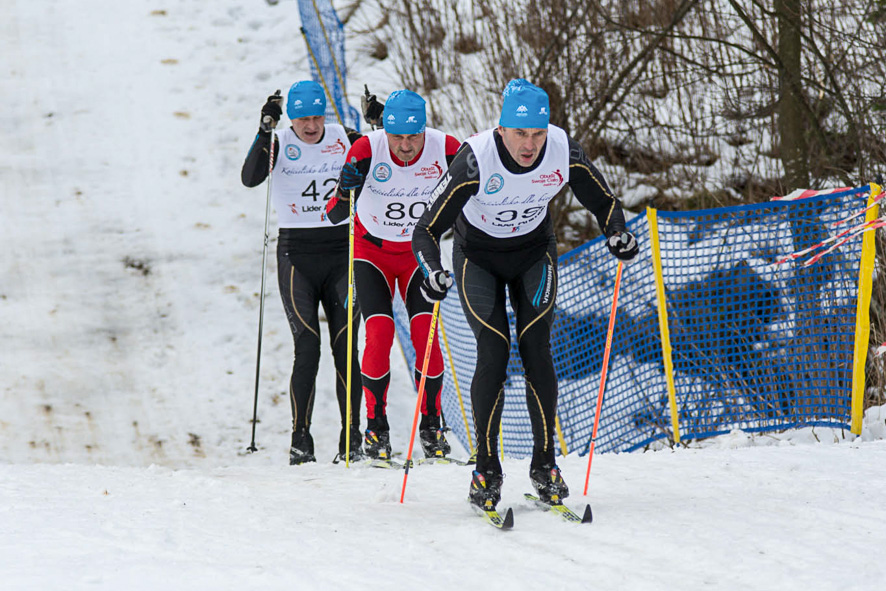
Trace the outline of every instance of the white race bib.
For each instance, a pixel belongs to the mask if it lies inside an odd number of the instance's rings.
[[[291,127],[275,132],[280,146],[272,177],[272,199],[278,218],[278,225],[282,228],[301,228],[332,227],[325,214],[326,201],[332,197],[350,144],[346,131],[341,125],[326,125],[323,139],[318,144],[308,144],[299,139]]]
[[[495,237],[508,237],[525,235],[537,228],[545,218],[548,204],[568,181],[569,169],[569,147],[567,134],[559,127],[549,125],[545,153],[543,159],[533,171],[521,174],[510,173],[504,166],[498,154],[492,130],[482,132],[466,140],[471,147],[478,163],[480,182],[478,193],[470,198],[462,211],[468,222],[488,235]]]
[[[428,207],[431,194],[438,181],[448,168],[445,150],[445,133],[426,127],[424,147],[420,158],[408,166],[399,166],[392,161],[386,133],[380,129],[367,134],[371,144],[372,154],[369,173],[357,202],[357,215],[363,225],[373,236],[393,242],[409,242],[417,221]]]

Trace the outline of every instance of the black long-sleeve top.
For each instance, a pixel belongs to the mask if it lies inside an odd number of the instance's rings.
[[[435,190],[436,199],[420,218],[413,232],[412,244],[413,252],[426,273],[442,270],[439,243],[441,235],[454,224],[457,237],[471,250],[517,251],[524,247],[528,248],[547,241],[553,233],[549,210],[541,225],[526,235],[510,238],[493,237],[471,225],[462,213],[462,209],[479,190],[479,168],[471,146],[465,142],[460,148],[449,168],[449,174],[440,180],[446,187],[438,186]],[[579,143],[569,136],[569,177],[567,183],[581,204],[594,214],[603,233],[608,237],[625,230],[625,218],[619,202],[613,195],[600,171],[592,164]],[[522,167],[510,156],[499,133],[495,130],[494,137],[498,155],[506,169],[516,175],[532,171],[543,161],[547,143],[531,167]]]

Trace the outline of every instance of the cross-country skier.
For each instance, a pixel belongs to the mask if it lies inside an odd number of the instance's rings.
[[[386,404],[390,375],[390,355],[394,337],[393,299],[398,288],[408,313],[411,339],[416,352],[415,379],[418,384],[431,323],[433,305],[422,296],[419,288],[422,278],[412,253],[410,241],[415,224],[426,208],[431,191],[446,171],[459,146],[458,140],[438,130],[426,127],[425,100],[410,90],[397,90],[385,101],[381,115],[383,129],[372,131],[352,145],[343,168],[336,196],[327,206],[330,221],[337,222],[349,216],[350,190],[355,190],[356,204],[354,271],[357,295],[365,322],[365,344],[361,367],[367,414],[364,451],[371,458],[390,459],[391,449]],[[443,379],[443,359],[436,338],[431,351],[424,395],[421,406],[420,440],[425,457],[445,456],[451,451],[440,424],[440,396]],[[380,104],[373,96],[363,109],[367,121],[377,121]]]
[[[557,287],[557,246],[547,205],[567,184],[581,204],[595,215],[613,255],[628,262],[638,254],[638,242],[625,228],[623,212],[599,171],[593,166],[579,144],[558,127],[549,124],[549,100],[546,92],[525,80],[516,78],[505,87],[499,126],[470,137],[460,149],[446,175],[434,190],[432,206],[421,216],[413,235],[413,250],[425,277],[421,289],[430,298],[442,301],[454,280],[441,264],[439,243],[442,233],[455,224],[453,252],[454,275],[463,309],[477,340],[477,364],[471,388],[471,400],[477,438],[477,461],[469,491],[470,501],[483,509],[493,509],[501,498],[502,470],[497,453],[497,435],[503,406],[510,337],[505,298],[506,286],[515,312],[518,343],[525,374],[527,404],[532,425],[534,446],[529,476],[540,498],[549,503],[565,498],[569,492],[555,461],[554,436],[557,384],[550,348],[550,330]]]
[[[348,224],[333,224],[326,218],[325,205],[333,194],[347,151],[360,134],[341,125],[325,123],[326,98],[323,87],[310,80],[294,83],[288,93],[286,108],[292,126],[282,130],[274,129],[282,114],[280,94],[271,96],[262,108],[260,129],[243,165],[241,179],[246,187],[256,187],[268,176],[271,135],[275,134],[271,197],[277,214],[279,229],[277,256],[279,289],[294,341],[294,359],[289,391],[293,420],[290,460],[292,465],[315,461],[313,437],[310,432],[321,346],[318,306],[322,304],[326,316],[335,369],[335,383],[342,424],[339,445],[340,457],[345,455],[347,424],[347,404],[346,393],[349,247]],[[362,391],[358,379],[352,379],[350,461],[363,457],[359,424]],[[357,341],[353,338],[351,375],[359,376]],[[359,323],[359,308],[352,309],[355,336]]]

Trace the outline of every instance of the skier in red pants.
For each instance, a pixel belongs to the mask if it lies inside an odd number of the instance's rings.
[[[411,249],[412,230],[428,205],[433,188],[445,173],[460,144],[457,139],[436,129],[426,128],[425,100],[410,90],[398,90],[388,97],[381,114],[383,128],[372,132],[354,142],[347,155],[336,194],[327,206],[328,219],[335,224],[349,216],[350,191],[356,195],[354,270],[357,296],[365,323],[365,344],[361,367],[363,387],[367,409],[367,425],[364,444],[366,454],[371,458],[390,459],[391,449],[386,404],[390,375],[390,354],[394,339],[393,300],[398,289],[408,313],[411,339],[416,353],[415,378],[418,383],[431,324],[433,304],[420,290],[423,278]],[[425,457],[445,457],[451,451],[440,427],[440,400],[443,378],[443,358],[435,338],[428,366],[424,397],[421,404],[420,440]],[[372,97],[363,110],[367,120],[376,124],[382,105]]]

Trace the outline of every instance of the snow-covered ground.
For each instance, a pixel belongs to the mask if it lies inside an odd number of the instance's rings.
[[[863,438],[823,429],[753,439],[739,432],[692,449],[595,457],[588,499],[580,497],[587,459],[571,456],[560,462],[576,503],[591,502],[596,520],[582,527],[563,523],[526,505],[528,460],[506,460],[504,504],[515,507],[516,529],[497,532],[473,516],[465,501],[470,469],[456,466],[421,466],[410,472],[405,504],[399,504],[402,472],[330,464],[339,438],[330,357],[324,347],[313,429],[320,463],[296,468],[288,466],[290,412],[286,391],[292,348],[270,265],[257,433],[258,453],[244,454],[250,441],[265,191],[241,187],[238,171],[257,127],[259,109],[266,95],[309,75],[295,2],[219,1],[8,0],[0,5],[0,254],[0,589],[341,589],[345,588],[526,589],[881,589],[886,577],[881,551],[886,543],[884,408],[868,411]],[[405,450],[415,402],[407,372],[395,357],[390,411],[395,449]],[[352,51],[351,87],[387,79],[391,73]]]

